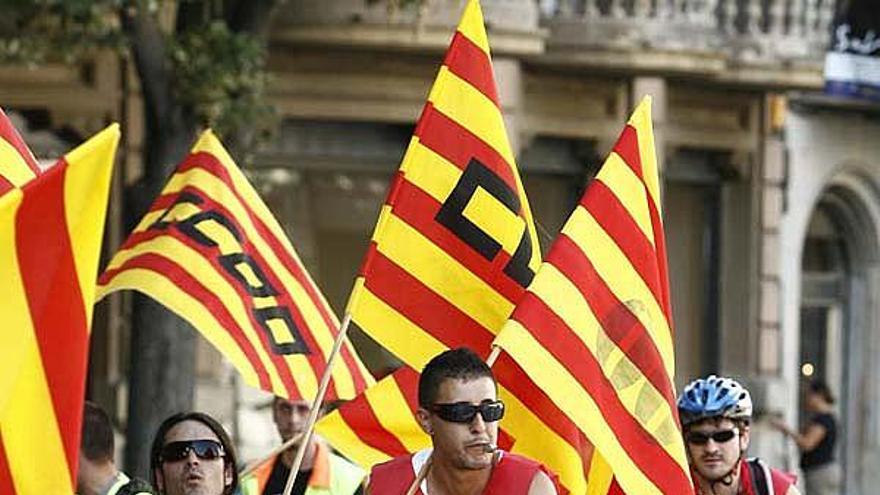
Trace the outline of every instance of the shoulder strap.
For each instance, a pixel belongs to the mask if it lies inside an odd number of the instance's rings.
[[[773,487],[769,482],[770,476],[768,468],[757,458],[747,460],[747,464],[753,484],[753,487],[756,495],[775,495]]]

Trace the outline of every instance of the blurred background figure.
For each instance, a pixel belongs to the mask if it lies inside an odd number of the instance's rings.
[[[94,403],[86,401],[84,405],[81,440],[78,465],[77,486],[77,495],[150,495],[154,493],[148,482],[136,478],[132,479],[117,469],[114,459],[114,432],[111,422],[107,413]]]
[[[804,473],[806,491],[806,495],[838,495],[840,491],[841,470],[835,459],[835,449],[838,433],[837,422],[833,410],[834,398],[827,384],[820,380],[813,380],[807,384],[804,398],[806,411],[810,415],[799,433],[777,419],[772,425],[794,440],[801,453],[800,466]]]

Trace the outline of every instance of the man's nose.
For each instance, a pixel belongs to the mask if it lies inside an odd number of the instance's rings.
[[[470,427],[471,431],[475,433],[483,433],[486,429],[486,424],[481,415],[481,414],[477,413],[472,421],[471,420]]]
[[[194,449],[190,448],[189,450],[188,448],[186,460],[187,464],[198,464],[200,460],[196,454]]]

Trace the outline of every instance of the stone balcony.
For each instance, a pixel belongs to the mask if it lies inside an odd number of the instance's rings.
[[[333,45],[366,49],[387,49],[403,51],[443,51],[447,46],[465,5],[466,0],[425,0],[403,4],[398,0],[289,0],[282,8],[276,20],[272,38],[275,43],[312,44]],[[539,54],[543,51],[545,34],[539,25],[540,19],[538,6],[534,0],[481,0],[485,20],[492,37],[493,53],[517,55]]]
[[[656,71],[702,75],[745,84],[812,88],[821,84],[821,67],[824,53],[830,38],[830,25],[834,11],[834,0],[539,0],[542,23],[550,32],[545,49],[550,59],[563,63],[608,66],[619,70]]]

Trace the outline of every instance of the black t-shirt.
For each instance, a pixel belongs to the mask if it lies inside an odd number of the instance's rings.
[[[263,491],[262,495],[278,495],[283,494],[290,471],[284,464],[279,457],[274,464],[272,471]],[[307,470],[300,470],[292,488],[291,495],[302,495],[304,494],[312,474],[312,469]]]
[[[290,471],[281,461],[280,455],[274,465],[271,473],[262,493],[262,495],[279,495],[283,493]],[[300,470],[291,491],[291,495],[304,495],[309,480],[312,474],[312,469],[307,470]],[[362,488],[358,487],[353,495],[362,495]]]
[[[825,436],[813,450],[802,452],[800,464],[802,469],[807,470],[827,464],[834,460],[834,450],[836,439],[836,422],[833,416],[828,413],[822,413],[814,416],[810,419],[809,425],[817,424],[823,426],[826,431]]]

